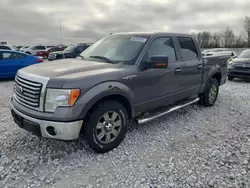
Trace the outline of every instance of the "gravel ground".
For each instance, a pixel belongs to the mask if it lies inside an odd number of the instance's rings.
[[[126,139],[118,148],[106,154],[96,154],[89,150],[84,141],[80,140],[71,142],[56,141],[36,137],[19,128],[13,123],[8,106],[13,86],[13,81],[0,81],[0,187],[6,188],[39,187],[72,188],[108,187],[112,188],[133,187],[146,188],[155,187],[160,188],[181,187],[185,188],[192,187],[217,187],[246,188],[250,187],[250,82],[239,81],[229,82],[221,88],[218,101],[214,107],[209,108],[193,105],[151,122],[143,125],[130,127]]]

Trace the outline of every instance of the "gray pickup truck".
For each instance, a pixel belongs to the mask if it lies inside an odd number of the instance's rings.
[[[217,98],[220,86],[226,82],[227,74],[227,62],[229,57],[225,56],[202,58],[200,50],[195,40],[191,35],[167,33],[122,33],[112,34],[99,40],[82,53],[78,58],[43,63],[30,66],[19,70],[15,78],[14,94],[11,100],[11,110],[15,123],[22,128],[39,136],[53,139],[68,140],[73,140],[83,136],[89,145],[95,152],[102,153],[107,152],[118,146],[124,138],[129,124],[134,123],[142,124],[181,108],[199,101],[205,106],[213,106]]]

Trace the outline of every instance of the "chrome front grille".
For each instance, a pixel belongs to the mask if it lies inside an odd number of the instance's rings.
[[[15,83],[14,90],[15,96],[18,102],[28,107],[35,108],[39,108],[40,104],[40,98],[43,85],[44,84],[40,83],[30,80],[23,78],[17,75],[15,78]]]

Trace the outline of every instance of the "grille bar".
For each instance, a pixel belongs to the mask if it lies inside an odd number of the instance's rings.
[[[15,93],[15,97],[18,102],[28,107],[35,108],[39,108],[40,98],[42,88],[43,84],[26,79],[19,76],[16,76],[15,81],[14,91]]]
[[[19,76],[17,76],[17,78],[19,81],[24,83],[25,84],[32,86],[40,87],[42,84],[41,83],[37,83],[32,81],[28,81],[27,79],[22,78]]]
[[[25,96],[26,95],[19,94],[21,93],[16,92],[16,96],[17,95],[24,100],[26,100],[33,103],[37,103],[38,100],[37,99],[33,99]]]
[[[15,80],[18,85],[30,90],[37,91],[41,90],[40,89],[39,87],[32,87],[19,81],[17,78],[16,80]]]

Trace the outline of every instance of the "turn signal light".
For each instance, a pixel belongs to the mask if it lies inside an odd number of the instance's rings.
[[[69,105],[72,106],[80,95],[80,90],[78,89],[73,89],[75,90],[71,90],[70,95],[69,101]]]

